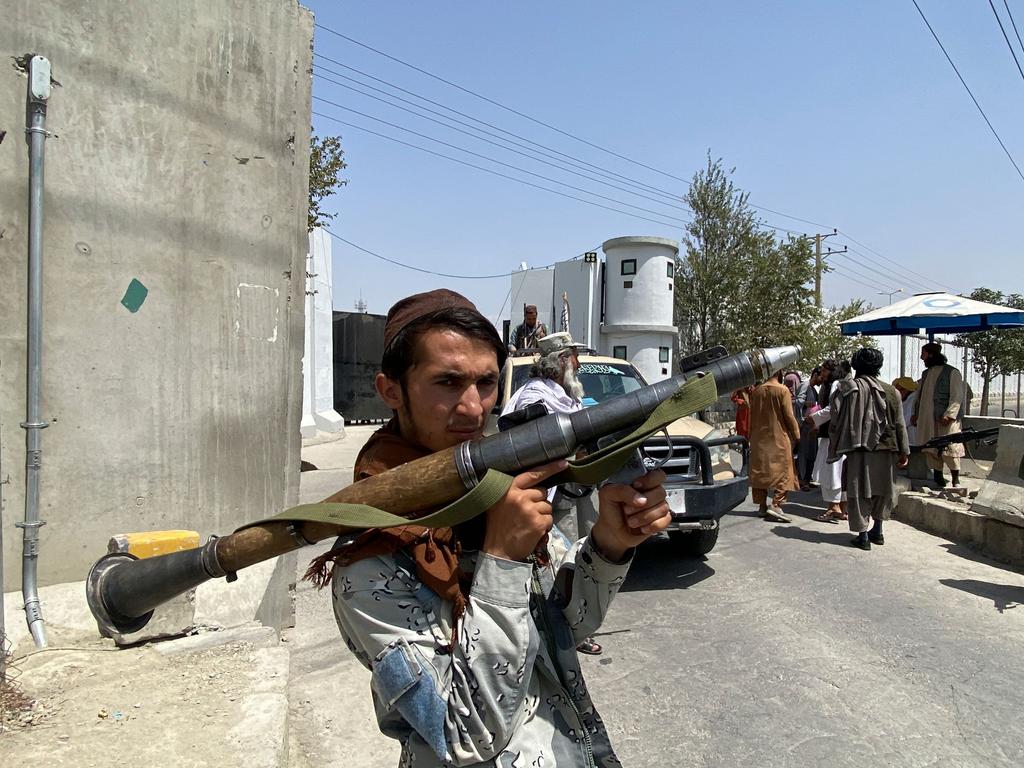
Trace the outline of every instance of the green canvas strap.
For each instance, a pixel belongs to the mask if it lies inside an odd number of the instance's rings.
[[[270,518],[247,524],[239,530],[271,522],[312,522],[333,524],[355,529],[386,528],[412,524],[433,528],[451,527],[474,518],[494,505],[506,494],[513,480],[512,476],[489,468],[481,482],[457,500],[437,511],[418,518],[401,517],[368,505],[351,503],[319,503],[299,505]],[[678,391],[661,403],[642,425],[613,444],[578,460],[570,460],[568,468],[551,479],[550,485],[572,482],[593,485],[608,477],[624,465],[633,451],[651,435],[680,418],[710,406],[717,398],[717,389],[713,376],[704,376],[689,380]]]

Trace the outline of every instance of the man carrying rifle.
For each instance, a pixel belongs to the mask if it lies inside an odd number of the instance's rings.
[[[600,490],[598,519],[589,535],[567,551],[549,532],[552,512],[540,483],[566,466],[561,460],[517,475],[508,492],[480,517],[454,529],[427,529],[413,525],[368,531],[337,546],[311,567],[325,580],[333,577],[333,603],[338,625],[349,648],[372,673],[371,689],[381,732],[402,742],[402,766],[471,765],[619,766],[583,680],[575,645],[598,628],[628,569],[634,547],[667,527],[670,517],[659,470],[626,485],[608,485]],[[496,402],[498,373],[508,353],[493,327],[465,297],[444,289],[404,298],[391,309],[386,322],[382,368],[374,383],[379,396],[394,411],[394,418],[371,438],[356,460],[356,480],[481,436],[485,418]]]
[[[910,424],[916,428],[918,443],[924,444],[935,438],[960,433],[966,393],[962,376],[958,369],[948,364],[938,342],[929,342],[922,347],[921,356],[925,369],[916,389],[918,394]],[[965,454],[963,442],[951,442],[942,448],[928,448],[924,449],[935,483],[941,488],[947,485],[942,472],[945,466],[949,468],[953,487],[959,487],[960,460]]]

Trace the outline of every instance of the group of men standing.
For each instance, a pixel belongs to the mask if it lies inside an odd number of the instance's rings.
[[[968,395],[961,373],[943,356],[940,343],[930,342],[924,345],[920,356],[925,368],[919,382],[903,376],[890,384],[877,379],[884,359],[880,350],[865,348],[855,352],[850,362],[824,361],[805,382],[797,373],[780,374],[760,386],[733,396],[740,409],[748,409],[744,419],[737,418],[738,428],[748,431],[750,446],[750,481],[753,499],[766,521],[792,522],[782,508],[790,491],[819,485],[828,507],[818,519],[824,522],[846,521],[857,536],[852,543],[863,549],[884,542],[880,524],[890,517],[895,494],[893,468],[907,466],[911,443],[919,445],[960,431]],[[953,486],[958,486],[963,444],[952,442],[941,447],[923,447],[935,484],[945,486],[944,469],[949,469]]]

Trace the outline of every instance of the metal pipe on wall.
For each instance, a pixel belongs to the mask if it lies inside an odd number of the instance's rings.
[[[38,592],[37,570],[39,546],[39,528],[46,523],[39,519],[39,496],[41,465],[41,430],[48,425],[40,418],[42,328],[42,257],[44,160],[46,107],[50,92],[50,62],[44,56],[31,56],[29,64],[26,134],[29,148],[28,294],[26,420],[21,425],[26,431],[25,521],[17,525],[24,530],[22,588],[27,625],[36,646],[41,649],[47,645],[45,629]]]
[[[0,424],[0,685],[6,682],[7,646],[4,612],[4,549],[3,520],[4,502],[3,497],[4,485],[7,481],[3,474],[2,439],[2,424]]]

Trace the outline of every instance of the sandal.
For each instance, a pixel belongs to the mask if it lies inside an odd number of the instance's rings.
[[[576,647],[578,652],[590,655],[598,655],[602,653],[602,646],[591,638],[589,638],[579,643]]]
[[[847,513],[837,510],[827,510],[815,519],[821,522],[825,522],[838,524],[839,522],[848,520],[848,516]]]

